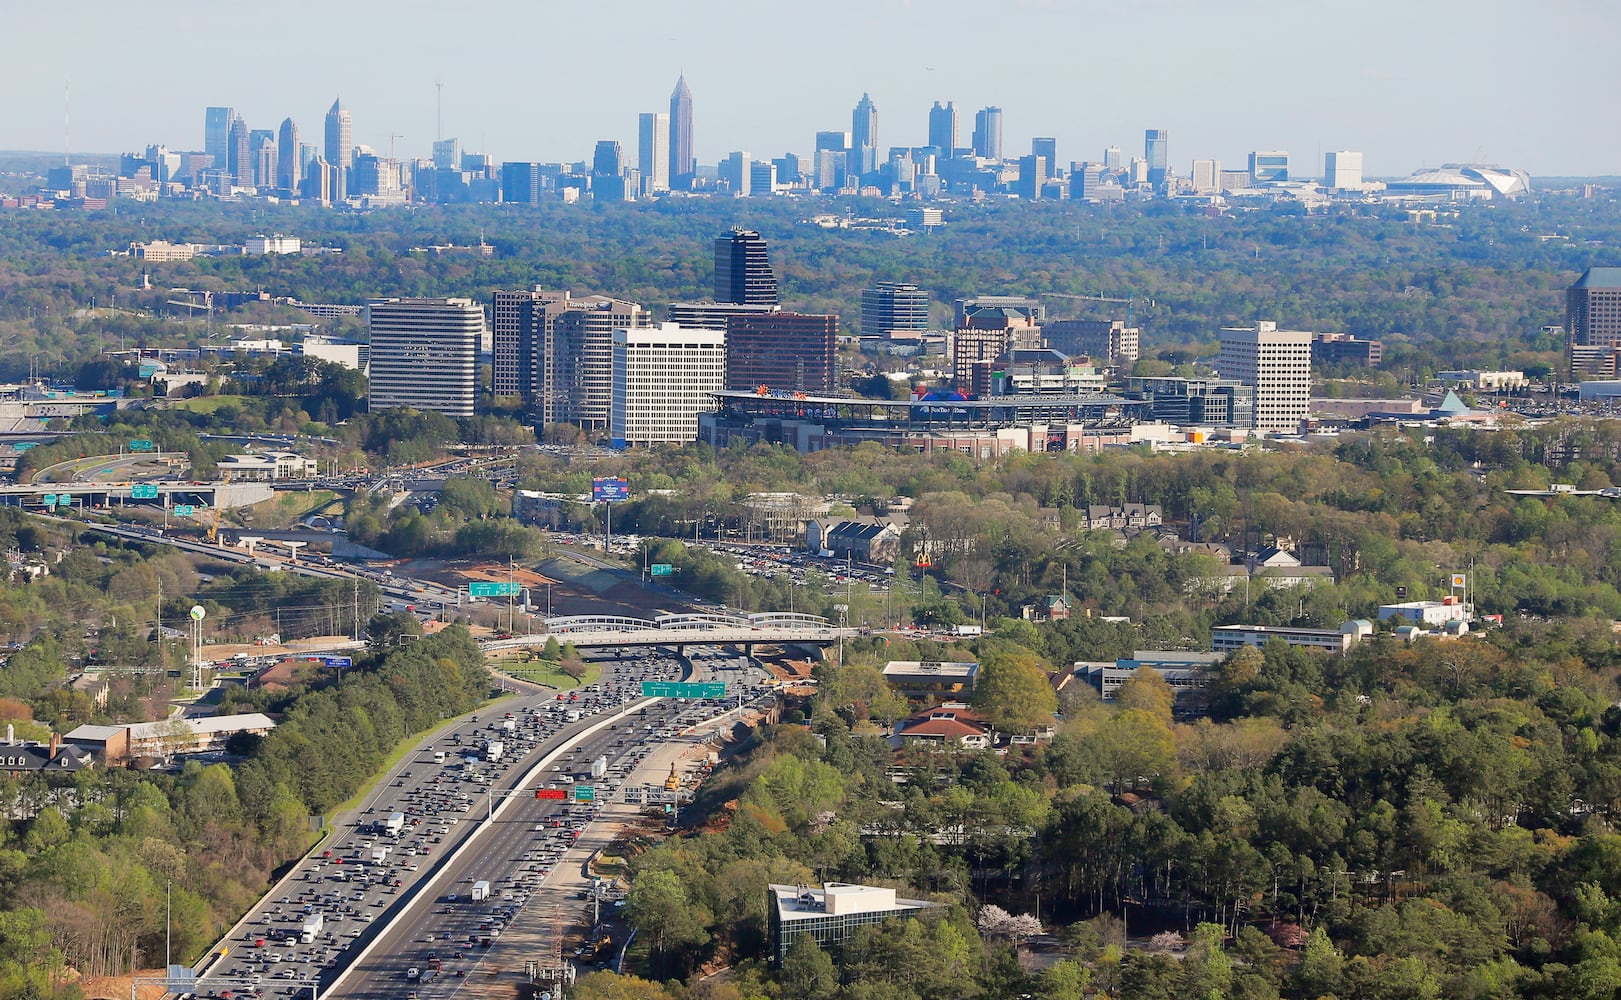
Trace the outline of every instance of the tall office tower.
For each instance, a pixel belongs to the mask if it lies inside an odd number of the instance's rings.
[[[299,190],[301,198],[323,205],[330,205],[333,201],[334,169],[323,158],[317,157],[305,165],[304,174]]]
[[[1029,201],[1039,200],[1045,183],[1047,179],[1046,170],[1047,161],[1044,157],[1033,154],[1019,159],[1019,173],[1017,191],[1020,198]]]
[[[244,187],[252,186],[251,131],[242,116],[238,115],[231,122],[228,140],[228,159],[226,165],[227,172],[235,186]]]
[[[1056,138],[1048,137],[1037,137],[1032,139],[1032,154],[1044,160],[1044,175],[1049,178],[1057,178],[1059,174],[1059,166],[1056,149]]]
[[[836,344],[838,316],[828,314],[807,314],[774,311],[735,314],[725,326],[726,388],[751,390],[761,386],[774,390],[825,394],[833,392],[837,385]]]
[[[942,158],[953,158],[958,140],[958,128],[957,115],[953,102],[948,102],[943,108],[937,100],[929,112],[928,144],[937,149]]]
[[[607,431],[610,425],[613,396],[613,338],[615,330],[647,328],[651,316],[638,304],[597,295],[571,301],[553,316],[551,342],[542,346],[542,398],[539,410],[544,423],[549,413],[552,421],[572,422],[589,431]]]
[[[1201,194],[1213,193],[1220,190],[1219,178],[1220,174],[1220,165],[1218,161],[1211,159],[1197,159],[1192,162],[1191,181],[1194,192]]]
[[[1121,170],[1123,165],[1122,151],[1120,147],[1111,145],[1105,149],[1102,164],[1104,170],[1110,172],[1117,172]]]
[[[852,171],[864,176],[877,170],[878,126],[876,105],[865,91],[852,113],[851,147],[854,160]]]
[[[1616,378],[1621,346],[1621,267],[1588,267],[1579,279],[1567,289],[1567,323],[1571,378],[1585,375],[1607,378]]]
[[[1084,162],[1073,165],[1070,177],[1070,199],[1081,200],[1098,198],[1105,167],[1099,162]]]
[[[1287,151],[1252,151],[1249,155],[1249,173],[1256,184],[1289,181],[1289,155]]]
[[[779,302],[776,278],[771,267],[767,244],[755,230],[734,229],[714,239],[715,278],[715,298],[717,302],[775,306]]]
[[[789,187],[798,185],[805,177],[805,160],[797,154],[786,153],[781,157],[776,158],[771,161],[775,169],[778,183]]]
[[[643,194],[653,194],[667,192],[670,188],[670,114],[660,113],[644,113],[639,116],[638,137],[638,165],[641,176]]]
[[[436,170],[455,171],[461,171],[461,153],[458,137],[453,138],[437,140],[432,144],[432,159]]]
[[[289,117],[282,122],[279,130],[277,154],[278,162],[277,188],[294,194],[299,190],[303,174],[304,161],[301,157],[298,128],[295,122]]]
[[[540,424],[577,420],[587,378],[581,362],[588,349],[600,368],[605,365],[613,328],[647,326],[651,318],[638,304],[602,296],[573,297],[569,291],[549,291],[538,287],[528,291],[494,293],[492,334],[493,356],[493,389],[497,395],[522,397],[525,409]],[[605,373],[595,383],[606,386]]]
[[[1220,332],[1220,344],[1217,367],[1222,378],[1237,381],[1254,388],[1254,429],[1294,433],[1308,414],[1312,333],[1278,330],[1274,322],[1262,321],[1252,328],[1223,328]]]
[[[1046,322],[1042,327],[1043,338],[1049,347],[1068,356],[1084,355],[1096,361],[1128,369],[1140,358],[1140,328],[1129,327],[1122,320],[1089,320],[1069,319]]]
[[[380,157],[371,153],[364,153],[355,157],[351,169],[347,194],[368,197],[383,201],[397,201],[404,197],[399,160]]]
[[[696,173],[696,163],[693,133],[693,102],[691,93],[682,74],[671,96],[669,115],[670,138],[669,143],[669,177],[671,188],[684,189],[690,188]]]
[[[213,157],[213,163],[216,168],[224,168],[229,160],[229,137],[231,124],[236,115],[231,107],[208,107],[205,111],[205,133],[204,152]]]
[[[1002,160],[1002,109],[992,106],[983,109],[976,113],[975,126],[973,136],[973,148],[976,156],[994,160]]]
[[[367,321],[370,332],[369,411],[395,407],[408,407],[458,417],[473,417],[478,383],[478,353],[485,326],[484,311],[478,303],[464,297],[378,300],[367,305]]]
[[[758,160],[751,163],[749,188],[751,196],[758,197],[768,197],[776,193],[778,189],[777,172],[776,164],[772,161],[766,160]]]
[[[742,304],[726,302],[697,301],[693,302],[671,302],[667,309],[666,320],[688,328],[729,330],[732,321],[736,316],[761,314],[779,311],[779,306],[762,304]]]
[[[614,447],[641,446],[663,443],[689,443],[697,440],[697,413],[714,408],[710,394],[721,389],[726,379],[726,333],[715,330],[685,329],[671,322],[654,327],[612,331],[609,440]]]
[[[276,186],[278,174],[278,154],[276,133],[271,130],[250,130],[249,143],[252,184],[257,188],[269,189]]]
[[[753,157],[745,151],[734,151],[718,165],[717,178],[726,188],[733,197],[747,197],[751,195]]]
[[[1363,183],[1363,153],[1355,151],[1330,151],[1325,154],[1324,168],[1325,174],[1324,187],[1337,190],[1353,190],[1360,189]]]
[[[623,156],[621,144],[615,140],[600,140],[595,144],[591,173],[596,176],[619,176],[623,171]]]
[[[526,204],[536,204],[540,201],[541,181],[540,164],[522,161],[509,161],[502,164],[501,171],[501,198],[505,203]]]
[[[1041,348],[1041,324],[1045,316],[1044,307],[1036,300],[1020,296],[978,296],[956,299],[955,304],[954,328],[947,338],[947,352],[958,388],[966,388],[974,384],[975,365],[987,365],[1009,350]]]
[[[319,152],[315,144],[299,142],[297,146],[297,160],[301,174],[306,173],[310,164],[319,158]]]
[[[873,288],[863,289],[861,311],[861,335],[868,337],[882,337],[893,331],[926,331],[929,327],[929,293],[915,284],[880,280]]]
[[[353,130],[351,113],[343,107],[340,98],[334,102],[325,119],[325,159],[334,169],[333,201],[340,202],[347,198],[349,191],[349,177],[353,164]]]
[[[1162,129],[1146,129],[1145,134],[1144,159],[1147,164],[1147,183],[1156,187],[1164,183],[1168,172],[1169,162],[1169,131]]]

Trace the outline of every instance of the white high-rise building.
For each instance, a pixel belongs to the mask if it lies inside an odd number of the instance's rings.
[[[664,193],[670,190],[670,178],[669,169],[670,117],[668,113],[642,113],[639,117],[638,146],[638,163],[642,184],[642,194]]]
[[[1254,428],[1263,431],[1296,432],[1308,414],[1312,333],[1277,330],[1275,322],[1261,321],[1252,328],[1223,328],[1220,332],[1220,349],[1217,364],[1221,377],[1254,387]]]
[[[400,406],[437,412],[453,417],[473,417],[478,385],[478,354],[485,331],[485,314],[480,304],[466,298],[439,298],[431,299],[388,299],[369,303],[367,313],[370,332],[369,411]]]
[[[714,407],[710,393],[724,389],[726,377],[726,335],[723,331],[685,328],[672,322],[639,329],[618,329],[613,332],[613,382],[609,437],[614,447],[693,442],[697,436],[697,415]]]
[[[1191,182],[1194,192],[1202,194],[1218,192],[1220,188],[1220,162],[1212,159],[1196,159],[1192,161]]]
[[[1357,190],[1363,186],[1363,153],[1358,151],[1330,151],[1325,154],[1324,173],[1324,187],[1336,190]]]

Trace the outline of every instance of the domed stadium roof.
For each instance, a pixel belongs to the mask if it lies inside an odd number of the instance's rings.
[[[1453,164],[1418,170],[1405,179],[1387,183],[1387,192],[1395,194],[1463,196],[1468,197],[1518,197],[1530,191],[1530,176],[1523,170],[1484,164]]]

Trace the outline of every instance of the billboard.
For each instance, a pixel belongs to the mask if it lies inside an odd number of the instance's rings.
[[[629,497],[628,482],[624,477],[597,477],[592,480],[592,502],[614,502],[627,501]]]

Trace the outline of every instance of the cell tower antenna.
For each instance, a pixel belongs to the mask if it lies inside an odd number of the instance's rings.
[[[442,95],[443,85],[442,81],[436,81],[435,84],[437,94],[436,115],[436,141],[440,141],[443,139],[442,116]]]

